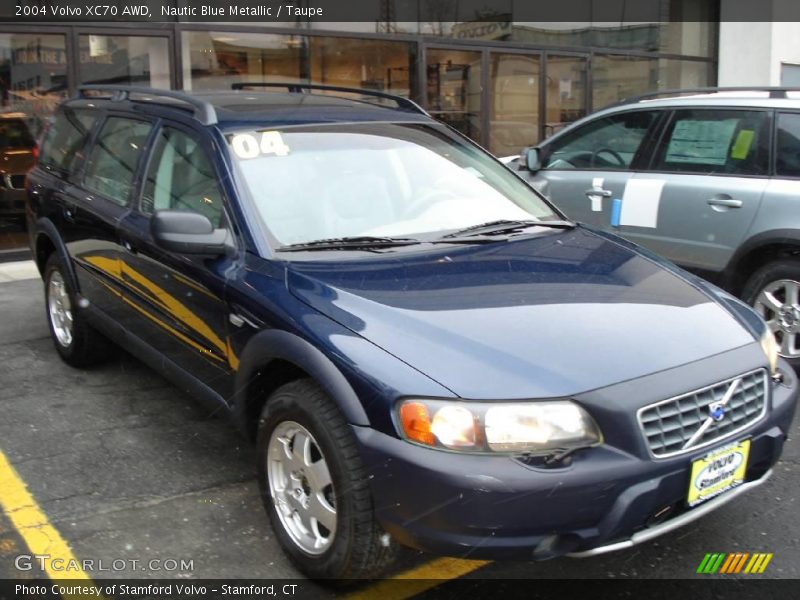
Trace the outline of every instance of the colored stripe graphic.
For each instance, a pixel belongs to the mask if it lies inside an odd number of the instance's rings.
[[[773,553],[754,553],[739,552],[735,553],[706,553],[695,573],[702,574],[738,574],[743,572],[745,574],[759,574],[764,572],[767,566],[773,557]]]

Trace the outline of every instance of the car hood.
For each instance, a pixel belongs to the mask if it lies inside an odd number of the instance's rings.
[[[291,292],[299,299],[422,372],[461,397],[480,399],[538,398],[568,396],[677,366],[755,342],[754,338],[726,308],[673,271],[609,238],[579,228],[483,245],[441,248],[428,252],[394,252],[365,260],[295,261],[288,263],[287,283]]]

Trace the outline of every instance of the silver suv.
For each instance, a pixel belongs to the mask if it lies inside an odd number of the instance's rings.
[[[800,369],[800,90],[785,88],[706,88],[655,93],[606,108],[569,126],[536,147],[526,149],[518,161],[519,174],[574,219],[603,230],[612,231],[663,256],[717,284],[756,307],[774,333],[782,355]]]

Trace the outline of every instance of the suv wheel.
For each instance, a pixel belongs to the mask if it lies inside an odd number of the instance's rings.
[[[47,261],[44,273],[46,314],[51,335],[56,349],[63,360],[72,367],[85,367],[104,361],[111,353],[112,345],[106,338],[89,326],[77,304],[75,291],[70,284],[60,259],[56,254],[52,254]]]
[[[312,380],[304,379],[286,384],[273,393],[265,405],[259,423],[257,442],[259,483],[264,504],[277,537],[285,551],[304,573],[312,578],[352,579],[374,577],[393,560],[397,546],[376,522],[366,471],[360,459],[353,434],[335,404]]]
[[[795,369],[800,368],[800,261],[783,260],[769,263],[754,272],[745,285],[742,296],[765,320],[775,336],[781,356],[787,359]]]

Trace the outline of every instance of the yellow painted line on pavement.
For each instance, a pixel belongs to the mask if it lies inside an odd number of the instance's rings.
[[[438,586],[448,580],[457,579],[488,564],[492,561],[449,558],[440,558],[424,564],[418,567],[405,571],[346,596],[346,600],[404,600]]]
[[[26,485],[1,450],[0,453],[0,507],[11,522],[27,546],[31,554],[40,557],[48,557],[41,560],[44,570],[51,579],[65,579],[82,580],[91,585],[91,578],[80,568],[80,564],[67,543],[53,526],[28,490]],[[64,598],[72,597],[65,594]],[[54,569],[54,564],[60,567]]]

